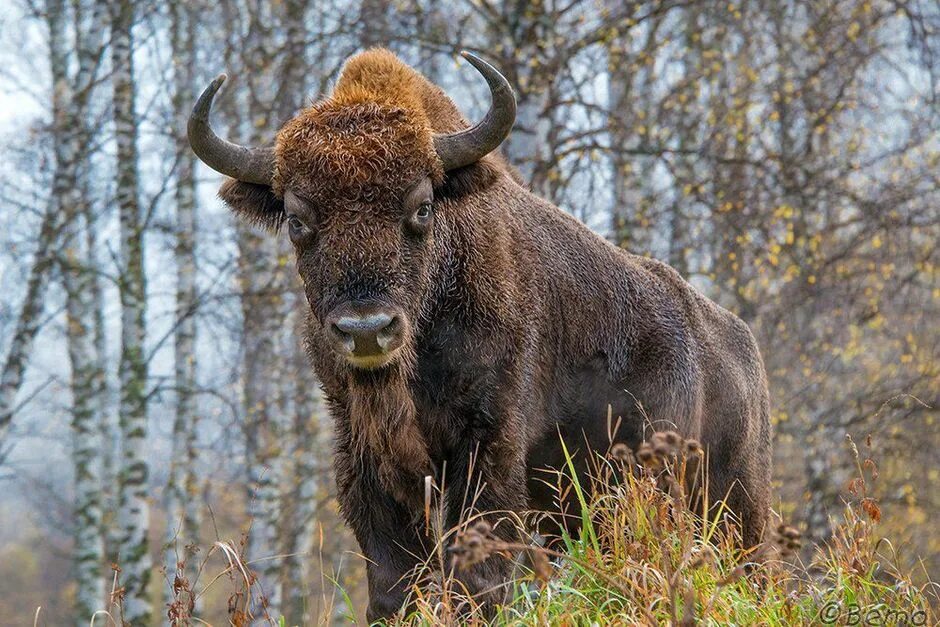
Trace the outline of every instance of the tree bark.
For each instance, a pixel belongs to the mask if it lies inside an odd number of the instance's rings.
[[[287,541],[283,578],[284,613],[289,624],[308,624],[316,618],[310,614],[311,606],[309,602],[310,567],[313,555],[320,473],[316,460],[323,459],[326,451],[321,434],[321,418],[323,414],[322,393],[300,344],[306,312],[306,302],[299,298],[291,317],[291,332],[294,379],[291,437],[288,474],[289,484],[284,495],[286,522],[284,535]]]
[[[144,353],[145,336],[146,290],[143,260],[143,231],[138,197],[139,189],[137,142],[138,120],[135,111],[135,90],[133,64],[133,28],[136,13],[134,0],[121,0],[112,4],[111,27],[113,106],[117,152],[116,200],[118,205],[120,229],[119,262],[120,266],[121,336],[119,421],[122,449],[120,472],[119,525],[121,529],[120,565],[125,593],[123,610],[125,621],[134,625],[150,623],[152,612],[148,591],[152,563],[148,544],[149,514],[148,492],[149,468],[147,457],[147,392],[148,364]]]
[[[94,69],[91,55],[78,54],[78,71],[74,79],[69,74],[69,12],[64,0],[54,0],[45,6],[49,30],[50,64],[53,82],[53,120],[55,172],[51,199],[57,215],[62,216],[66,246],[61,252],[61,275],[66,294],[66,337],[71,370],[70,385],[72,396],[72,452],[74,479],[75,505],[73,564],[76,587],[74,617],[76,624],[85,624],[104,601],[101,464],[98,453],[101,448],[99,421],[101,404],[98,398],[102,370],[95,348],[93,303],[89,280],[94,275],[90,263],[90,253],[82,236],[83,220],[87,215],[88,200],[78,180],[79,162],[88,158],[88,138],[85,132],[85,107]],[[90,45],[83,32],[82,16],[77,6],[72,14],[77,50]],[[98,33],[101,29],[93,24],[88,31]],[[92,19],[101,17],[96,11]]]
[[[266,616],[276,619],[282,612],[284,559],[279,557],[288,552],[282,517],[287,453],[286,439],[290,426],[290,368],[283,352],[285,330],[284,323],[291,311],[290,250],[286,243],[244,224],[237,224],[238,272],[243,319],[243,395],[248,515],[250,522],[247,553],[258,574],[258,590],[253,594],[251,612],[255,618]],[[239,59],[246,81],[248,104],[245,116],[251,123],[246,143],[258,145],[270,143],[280,125],[295,112],[302,102],[306,71],[301,56],[306,31],[302,27],[306,5],[298,0],[272,7],[247,7],[248,28]],[[284,27],[286,48],[295,52],[284,57],[277,55],[272,43],[272,32],[279,25]]]
[[[197,360],[195,350],[196,325],[195,310],[197,305],[195,240],[196,232],[196,211],[195,156],[189,146],[185,129],[194,94],[195,37],[196,19],[192,3],[176,2],[172,6],[171,42],[174,67],[173,109],[176,135],[176,185],[175,189],[176,225],[175,259],[176,263],[176,322],[174,342],[174,377],[175,401],[169,476],[165,492],[167,519],[164,564],[171,582],[177,574],[193,583],[197,568],[187,547],[198,542],[198,482],[195,472],[197,458],[196,439],[197,415],[195,400]],[[196,598],[182,600],[187,607],[190,600],[195,604]]]
[[[499,64],[514,87],[517,103],[517,113],[513,131],[502,146],[506,157],[516,167],[535,193],[552,201],[554,190],[550,178],[550,169],[556,165],[551,154],[552,110],[554,72],[550,71],[547,64],[549,59],[544,48],[551,39],[550,30],[540,5],[535,9],[528,1],[512,0],[500,4],[501,17],[497,23],[490,25],[492,43],[495,51],[503,53]]]
[[[40,226],[37,238],[37,250],[26,280],[26,293],[18,313],[9,349],[0,374],[0,466],[10,450],[9,434],[16,409],[16,397],[22,385],[33,342],[39,330],[44,306],[44,299],[56,257],[56,247],[65,220],[50,197]]]

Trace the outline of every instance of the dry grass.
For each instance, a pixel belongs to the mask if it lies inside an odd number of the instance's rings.
[[[459,529],[440,532],[439,556],[453,555],[456,568],[464,568],[488,559],[517,559],[521,575],[511,584],[510,603],[492,613],[465,593],[454,573],[442,577],[444,556],[425,564],[415,576],[410,608],[394,621],[404,625],[497,624],[506,625],[584,624],[695,625],[792,625],[851,624],[855,615],[861,624],[936,624],[937,583],[917,587],[900,568],[890,543],[878,536],[879,507],[869,490],[878,473],[874,460],[861,457],[851,439],[848,443],[859,473],[846,494],[844,515],[828,545],[815,548],[806,562],[800,558],[800,531],[781,522],[767,533],[764,543],[746,552],[738,548],[737,527],[719,502],[707,508],[711,513],[703,518],[691,504],[704,477],[701,446],[669,432],[656,434],[634,452],[621,445],[594,457],[588,485],[582,486],[571,472],[560,474],[555,488],[560,495],[573,495],[581,504],[579,537],[563,534],[552,547],[507,542],[494,535],[490,524],[471,514]],[[498,524],[516,524],[514,519],[504,519]]]
[[[739,548],[737,525],[721,502],[706,504],[707,517],[695,503],[707,481],[702,447],[671,432],[659,432],[634,451],[621,444],[591,458],[586,486],[575,477],[573,459],[551,482],[560,502],[574,503],[577,514],[560,507],[552,514],[532,514],[527,521],[511,513],[478,512],[474,505],[484,485],[471,486],[465,496],[465,514],[460,525],[447,529],[438,504],[447,487],[427,482],[425,518],[428,533],[437,539],[435,552],[411,575],[410,601],[393,623],[409,626],[474,624],[527,625],[563,624],[709,625],[936,624],[940,585],[932,582],[919,586],[900,567],[893,545],[878,533],[881,510],[872,488],[879,474],[868,441],[865,456],[849,438],[848,453],[854,458],[858,476],[847,486],[843,516],[827,545],[803,550],[798,530],[777,520],[763,544],[746,551]],[[196,549],[189,546],[176,571],[165,578],[174,598],[167,608],[167,617],[173,625],[207,624],[193,615],[193,604],[215,586],[229,585],[228,618],[231,625],[264,624],[285,625],[268,616],[258,581],[244,555],[245,538],[238,542],[219,540],[208,549],[191,580],[187,578],[186,559],[195,559]],[[490,559],[513,559],[517,575],[506,587],[507,603],[497,609],[478,602],[461,583],[461,571]],[[506,541],[506,534],[495,534],[493,525],[510,525],[522,531],[546,515],[563,522],[577,519],[578,537],[563,533],[549,543]],[[332,604],[338,597],[348,609],[353,603],[338,585],[331,596],[322,598],[321,617],[333,616]],[[120,623],[120,591],[117,568],[108,624]]]

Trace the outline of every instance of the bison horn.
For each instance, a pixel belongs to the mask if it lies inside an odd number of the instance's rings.
[[[187,127],[188,139],[195,154],[205,163],[216,171],[240,181],[264,185],[271,185],[273,178],[275,157],[273,148],[268,147],[260,148],[247,147],[232,143],[218,136],[213,130],[209,122],[209,114],[216,93],[226,78],[226,74],[221,74],[209,84],[197,100],[189,119]]]
[[[483,76],[487,82],[491,91],[491,106],[483,120],[471,128],[451,134],[434,136],[434,147],[446,171],[470,165],[496,149],[508,135],[514,123],[516,112],[516,104],[512,89],[506,78],[494,67],[474,54],[464,51],[460,54],[469,61]]]

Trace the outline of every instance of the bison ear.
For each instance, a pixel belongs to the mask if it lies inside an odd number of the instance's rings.
[[[271,231],[276,231],[285,219],[284,201],[275,195],[270,186],[244,182],[233,179],[227,179],[220,188],[219,196],[238,217]]]

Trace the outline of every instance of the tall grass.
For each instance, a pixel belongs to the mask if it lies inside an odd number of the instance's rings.
[[[704,625],[937,624],[937,583],[915,586],[910,575],[902,571],[889,541],[878,536],[879,506],[870,493],[878,468],[870,457],[861,458],[854,443],[848,441],[859,474],[847,489],[842,520],[834,526],[831,542],[811,550],[808,559],[801,559],[799,530],[776,521],[760,546],[742,550],[733,517],[717,502],[703,509],[689,506],[699,495],[704,476],[701,447],[670,432],[656,434],[634,452],[621,445],[592,458],[587,479],[578,479],[571,456],[555,487],[559,494],[573,494],[581,507],[578,537],[563,532],[549,547],[503,541],[479,515],[440,535],[455,557],[456,569],[436,579],[428,573],[432,563],[416,576],[409,607],[394,621],[406,625],[475,624],[526,625],[638,624],[643,625]],[[492,611],[461,591],[459,571],[487,559],[509,559],[525,563],[509,592],[510,602]]]
[[[392,623],[403,625],[758,625],[780,626],[834,624],[937,625],[940,586],[923,573],[926,584],[917,585],[901,567],[893,545],[877,531],[882,512],[872,489],[879,473],[868,440],[864,456],[849,438],[847,452],[854,458],[857,475],[846,488],[843,511],[827,544],[803,548],[798,530],[775,519],[761,545],[741,549],[738,525],[720,500],[704,504],[707,464],[702,446],[673,432],[660,432],[634,451],[622,444],[589,456],[587,473],[577,474],[575,460],[565,447],[566,466],[551,480],[560,504],[556,512],[532,514],[528,521],[511,512],[481,512],[474,506],[485,485],[467,487],[463,521],[447,529],[441,503],[448,486],[426,483],[425,525],[437,542],[434,553],[411,574],[409,601]],[[228,611],[230,625],[264,624],[285,625],[267,615],[264,593],[244,556],[244,542],[218,541],[204,555],[195,580],[191,582],[184,577],[185,559],[167,582],[174,596],[166,614],[174,625],[207,624],[192,615],[194,599],[205,599],[208,589],[229,582]],[[496,607],[468,593],[460,575],[488,560],[512,560],[516,575],[505,586],[505,603]],[[352,610],[350,596],[337,585],[332,596],[320,600],[320,624],[334,616],[333,602]],[[522,541],[542,516],[554,520],[561,531],[555,538]],[[116,594],[108,624],[120,624],[120,594]],[[521,540],[511,541],[493,526],[512,526]],[[206,565],[222,555],[222,571],[212,575]]]

